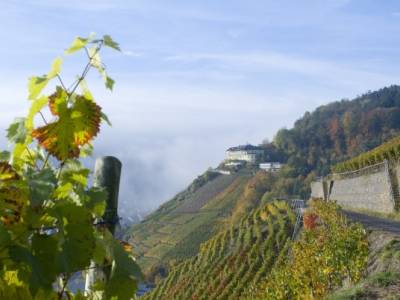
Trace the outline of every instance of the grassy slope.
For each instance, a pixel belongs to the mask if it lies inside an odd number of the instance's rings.
[[[229,218],[235,208],[241,200],[248,182],[253,176],[250,171],[244,171],[231,175],[221,175],[215,178],[204,179],[200,185],[195,182],[184,191],[163,205],[139,224],[135,225],[129,232],[130,240],[137,253],[138,261],[145,273],[158,264],[164,264],[175,259],[179,261],[197,254],[200,244],[208,239],[220,229],[222,224]]]
[[[287,251],[282,251],[287,245],[292,229],[295,217],[285,202],[275,202],[260,207],[244,217],[235,225],[219,233],[202,245],[198,255],[183,262],[172,270],[168,277],[161,282],[151,293],[145,296],[145,300],[162,299],[238,299],[246,294],[251,286],[256,286],[262,278],[266,276],[279,255]]]

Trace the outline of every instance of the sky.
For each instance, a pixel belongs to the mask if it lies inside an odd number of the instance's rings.
[[[28,107],[27,94],[27,77],[47,73],[52,59],[62,54],[74,37],[95,32],[99,35],[109,34],[120,43],[123,52],[106,51],[103,55],[109,74],[116,82],[113,93],[106,91],[97,75],[91,74],[89,84],[98,102],[113,123],[112,127],[103,126],[101,134],[95,141],[95,156],[114,155],[123,162],[120,203],[120,215],[127,216],[153,209],[173,196],[209,167],[214,167],[222,160],[228,147],[248,143],[258,144],[266,138],[271,140],[278,129],[285,127],[290,128],[305,112],[332,101],[355,96],[400,82],[400,1],[388,0],[205,0],[199,1],[177,0],[116,0],[110,1],[0,0],[0,133],[0,149],[8,148],[3,132],[15,116],[24,116]],[[66,56],[62,76],[68,82],[82,67],[83,60]]]

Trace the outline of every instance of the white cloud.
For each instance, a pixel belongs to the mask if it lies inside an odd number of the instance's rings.
[[[144,56],[144,53],[143,52],[139,52],[128,50],[124,50],[122,51],[123,55],[124,55],[132,57],[140,57]]]
[[[382,72],[382,73],[355,66],[354,64],[350,65],[329,61],[320,60],[285,54],[274,52],[265,52],[259,53],[255,52],[234,54],[227,53],[197,53],[177,55],[166,57],[166,61],[184,62],[182,63],[192,62],[203,63],[209,61],[222,64],[227,68],[238,68],[243,71],[248,72],[264,72],[268,73],[279,72],[285,72],[294,75],[298,74],[300,75],[313,77],[318,81],[329,81],[333,84],[338,84],[344,86],[348,86],[356,89],[367,88],[369,84],[379,87],[396,82],[400,79],[399,76]]]

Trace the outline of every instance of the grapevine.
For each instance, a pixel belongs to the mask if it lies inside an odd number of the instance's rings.
[[[100,54],[105,47],[120,51],[119,45],[107,34],[98,39],[93,34],[86,38],[77,37],[65,52],[65,56],[76,53],[82,53],[88,60],[82,71],[71,85],[66,85],[61,76],[63,58],[59,57],[54,60],[50,70],[46,75],[30,77],[28,85],[30,108],[25,118],[17,118],[8,128],[7,137],[12,146],[11,151],[0,152],[0,299],[91,299],[95,296],[105,299],[131,299],[134,295],[140,271],[128,249],[115,239],[108,230],[94,224],[104,215],[106,194],[102,189],[88,186],[88,177],[91,172],[82,165],[81,158],[91,154],[93,149],[92,142],[99,132],[102,122],[110,123],[88,88],[85,79],[90,69],[96,69],[101,76],[107,89],[113,90],[114,80],[109,77],[105,67],[101,60]],[[100,268],[107,266],[111,268],[106,280],[97,280],[90,290],[84,295],[83,291],[72,292],[69,288],[69,282],[75,273],[90,269],[92,261]],[[52,92],[45,92],[54,88]]]

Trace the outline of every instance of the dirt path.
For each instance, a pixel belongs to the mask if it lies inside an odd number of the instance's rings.
[[[356,222],[358,222],[362,224],[368,229],[380,230],[392,233],[398,235],[400,235],[400,222],[386,219],[378,217],[366,215],[365,214],[349,211],[345,211],[344,209],[343,213],[350,219]]]

